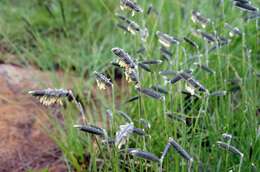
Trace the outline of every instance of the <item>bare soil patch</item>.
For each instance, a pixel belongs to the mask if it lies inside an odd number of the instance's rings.
[[[39,170],[40,169],[47,168],[51,171],[57,172],[62,171],[66,171],[66,167],[62,161],[61,154],[57,147],[45,133],[41,129],[41,125],[48,122],[44,117],[44,113],[48,113],[39,103],[35,103],[35,99],[26,94],[29,89],[36,89],[42,86],[44,81],[45,87],[51,74],[42,72],[33,68],[22,68],[14,65],[6,64],[0,64],[0,134],[0,172],[21,171],[25,171],[29,169]]]

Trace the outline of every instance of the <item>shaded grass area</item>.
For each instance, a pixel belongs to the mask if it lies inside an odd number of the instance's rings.
[[[160,70],[167,69],[174,70],[195,69],[193,75],[211,92],[221,90],[227,91],[227,95],[223,97],[208,97],[202,94],[198,101],[189,102],[180,91],[184,88],[184,83],[164,86],[171,94],[167,95],[165,103],[142,96],[138,101],[124,106],[122,102],[131,97],[138,94],[134,88],[133,84],[126,85],[122,88],[116,85],[114,94],[121,98],[117,104],[116,108],[126,112],[132,117],[136,126],[142,128],[139,120],[143,118],[151,123],[151,128],[146,132],[151,136],[147,138],[133,137],[129,142],[129,147],[136,147],[160,155],[170,136],[176,139],[195,159],[194,171],[198,171],[199,161],[203,163],[203,168],[212,171],[226,171],[231,170],[238,171],[239,158],[218,148],[216,142],[221,139],[223,133],[229,133],[233,135],[232,143],[245,155],[241,171],[249,171],[253,169],[252,162],[259,171],[260,165],[259,115],[260,102],[259,96],[259,56],[260,52],[259,45],[260,34],[259,27],[256,21],[247,22],[242,19],[246,14],[233,7],[231,1],[226,1],[222,4],[218,1],[167,1],[137,1],[146,11],[151,2],[160,15],[160,18],[154,13],[150,15],[140,14],[130,17],[130,13],[120,11],[118,1],[105,1],[101,0],[93,1],[80,0],[74,1],[65,0],[61,1],[34,1],[1,1],[0,12],[0,30],[1,42],[6,43],[12,53],[16,54],[25,65],[32,64],[44,70],[51,70],[60,69],[64,71],[73,71],[79,76],[90,74],[94,70],[105,72],[110,61],[115,58],[111,52],[111,48],[116,46],[124,48],[127,52],[140,61],[144,59],[160,59],[159,44],[155,35],[157,30],[182,38],[187,35],[199,44],[199,50],[195,50],[188,45],[183,43],[179,46],[174,46],[170,49],[173,53],[172,63],[165,62],[159,66],[152,67],[152,73],[148,73],[140,69],[139,74],[142,86],[149,87],[155,84],[163,85],[164,79],[158,74]],[[106,157],[112,161],[105,161],[103,171],[109,171],[110,166],[115,171],[119,171],[118,163],[120,158],[118,151],[108,152],[106,148],[98,149],[91,136],[87,136],[74,129],[73,125],[77,120],[77,114],[74,108],[69,105],[64,112],[64,125],[59,125],[58,121],[52,121],[55,128],[51,135],[62,150],[70,170],[85,171],[83,170],[96,171],[99,165],[99,161]],[[111,93],[97,92],[94,96],[91,92],[93,78],[90,78],[88,84],[83,81],[74,86],[84,103],[88,105],[86,108],[88,120],[92,123],[105,122],[107,109],[114,111],[115,129],[109,134],[114,135],[118,125],[125,122],[115,113],[113,97]],[[229,45],[208,53],[209,44],[197,37],[191,34],[191,29],[202,29],[199,25],[192,23],[190,18],[192,10],[198,10],[205,16],[211,19],[213,23],[204,30],[210,33],[216,32],[222,36],[228,37],[229,31],[224,28],[224,23],[228,23],[239,28],[242,32],[242,36],[234,37]],[[127,16],[149,30],[149,37],[145,44],[147,50],[146,54],[142,55],[135,52],[141,47],[141,42],[138,36],[125,33],[116,27],[118,20],[115,16],[116,12]],[[168,155],[164,167],[168,171],[185,171],[187,164],[174,151],[170,151],[172,156]],[[212,75],[195,67],[190,57],[198,54],[202,55],[201,62],[216,72]],[[177,120],[165,118],[165,111],[184,115],[185,124]],[[146,162],[141,161],[142,165],[136,169],[132,167],[132,171],[145,171]],[[256,1],[251,2],[259,7],[260,3]],[[157,167],[153,164],[152,171],[156,171]]]

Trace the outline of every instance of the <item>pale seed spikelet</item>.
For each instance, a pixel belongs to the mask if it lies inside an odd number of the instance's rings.
[[[120,149],[122,145],[126,144],[127,141],[130,136],[133,132],[134,127],[133,124],[129,123],[124,124],[126,125],[120,125],[120,128],[118,132],[116,132],[115,142],[115,146],[119,149]]]
[[[123,49],[115,47],[116,48],[112,48],[112,52],[117,56],[119,57],[119,61],[118,62],[121,67],[126,68],[136,68],[136,64],[130,55],[123,50]]]
[[[63,105],[63,101],[61,101],[65,98],[69,99],[67,100],[72,100],[72,92],[71,90],[61,89],[55,89],[47,88],[49,89],[38,90],[34,90],[27,92],[30,94],[35,97],[39,99],[40,103],[41,103],[46,106],[48,106],[52,105],[57,104],[62,106]]]
[[[180,42],[180,40],[174,37],[162,32],[158,31],[157,30],[156,34],[158,38],[160,43],[165,47],[169,48],[172,44],[177,44],[177,46]]]
[[[121,0],[120,5],[121,10],[130,9],[128,10],[132,11],[132,15],[134,15],[135,12],[140,13],[144,12],[143,11],[143,9],[136,3],[131,0]]]
[[[223,140],[227,142],[230,142],[231,141],[233,136],[232,135],[227,133],[223,133],[222,136]]]
[[[125,68],[125,73],[126,79],[128,82],[129,83],[134,82],[136,84],[140,83],[139,82],[138,75],[136,69],[129,68]]]
[[[96,77],[96,81],[99,89],[102,90],[104,90],[108,87],[112,87],[113,85],[111,81],[104,75],[95,71],[94,73]]]
[[[224,27],[229,30],[229,35],[230,37],[234,37],[235,35],[240,36],[242,36],[242,34],[239,28],[237,27],[233,27],[227,23],[226,24],[225,22]]]
[[[210,23],[210,19],[207,18],[201,15],[200,12],[196,11],[193,11],[192,13],[192,17],[191,18],[194,23],[197,23],[202,24],[200,25],[204,28],[206,28],[206,26]]]

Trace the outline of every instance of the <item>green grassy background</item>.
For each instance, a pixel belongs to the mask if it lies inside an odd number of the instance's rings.
[[[229,133],[233,135],[232,144],[244,153],[244,159],[241,171],[252,171],[252,163],[260,170],[260,154],[259,117],[255,114],[260,105],[259,78],[257,74],[260,70],[259,66],[260,62],[260,31],[255,21],[246,22],[242,19],[245,14],[236,8],[232,7],[232,2],[228,0],[221,4],[217,0],[211,1],[187,0],[137,1],[146,11],[151,2],[160,14],[159,19],[156,15],[138,14],[130,18],[143,26],[147,26],[150,36],[145,44],[148,51],[144,56],[136,54],[136,50],[140,48],[141,43],[139,37],[124,33],[116,27],[117,20],[115,13],[127,14],[121,11],[117,0],[32,0],[28,1],[10,0],[0,0],[0,43],[8,48],[9,52],[16,55],[18,61],[25,66],[33,65],[43,70],[54,71],[58,69],[75,75],[80,78],[79,82],[74,84],[74,89],[80,96],[85,104],[89,121],[94,124],[100,122],[100,114],[105,119],[105,110],[113,108],[111,96],[104,97],[104,92],[97,91],[94,99],[91,92],[93,85],[93,78],[91,74],[95,70],[104,72],[111,60],[115,59],[110,49],[116,46],[123,48],[137,59],[156,59],[160,58],[159,45],[155,32],[159,30],[181,38],[187,35],[199,43],[203,62],[209,61],[209,67],[216,71],[216,75],[210,75],[200,70],[196,70],[194,75],[209,91],[228,90],[226,97],[212,97],[199,100],[186,115],[194,118],[194,125],[188,126],[178,121],[164,118],[164,105],[167,111],[186,113],[183,96],[179,90],[184,87],[182,83],[167,88],[172,91],[172,96],[166,96],[166,105],[159,101],[144,97],[139,101],[128,105],[117,105],[117,109],[123,110],[132,116],[136,126],[141,127],[138,120],[144,118],[151,122],[150,138],[143,139],[136,137],[130,140],[129,146],[137,147],[160,155],[170,136],[174,137],[190,154],[203,163],[205,169],[212,171],[238,171],[239,157],[217,148],[216,141],[221,140],[222,133]],[[99,159],[102,155],[93,145],[90,137],[75,130],[72,125],[76,123],[77,114],[74,107],[64,109],[65,119],[65,128],[54,120],[55,128],[51,135],[64,153],[64,157],[70,170],[75,169],[79,172],[83,167],[85,154],[90,153],[91,157]],[[206,29],[207,32],[217,31],[221,36],[228,37],[228,31],[223,27],[226,22],[241,29],[243,36],[234,38],[229,45],[208,54],[205,50],[206,46],[205,42],[191,35],[191,28],[200,28],[190,20],[192,10],[198,10],[215,23]],[[174,52],[173,65],[169,65],[166,61],[162,66],[152,68],[153,74],[140,70],[140,77],[142,85],[146,88],[158,83],[163,84],[163,78],[157,74],[161,69],[168,69],[179,70],[194,67],[191,63],[183,63],[188,55],[193,55],[197,52],[185,44],[179,47],[173,46],[172,51]],[[166,171],[185,171],[186,163],[173,151],[169,151],[172,156],[168,155],[164,164]],[[121,96],[120,103],[132,96],[137,95],[132,83],[123,87],[115,86],[115,96]],[[106,162],[105,169],[112,166],[116,172],[118,155],[115,151],[110,161]],[[239,91],[235,93],[228,91],[231,87],[230,80],[239,79]],[[85,169],[91,171],[96,171],[95,163],[92,161]],[[123,124],[121,117],[114,117],[118,124]],[[255,6],[260,7],[260,1],[251,1]],[[250,145],[253,150],[252,158],[249,158]],[[195,162],[194,170],[198,171],[198,164]],[[185,47],[187,56],[183,52],[181,47]],[[143,171],[143,169],[134,169],[131,171]],[[106,150],[102,150],[102,154],[108,154]],[[57,86],[66,86],[56,82]],[[249,56],[248,50],[252,50]]]

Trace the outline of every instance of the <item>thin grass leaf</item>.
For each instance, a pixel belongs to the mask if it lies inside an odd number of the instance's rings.
[[[140,97],[141,96],[135,96],[133,97],[132,97],[125,101],[125,104],[138,100]]]
[[[122,111],[118,111],[118,114],[122,116],[128,123],[133,123],[132,118],[126,113]]]
[[[199,47],[194,41],[187,37],[185,37],[183,38],[185,42],[186,42],[194,48],[198,49]]]

